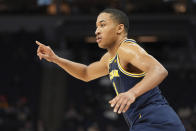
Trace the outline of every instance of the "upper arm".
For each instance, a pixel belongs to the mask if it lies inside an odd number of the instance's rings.
[[[107,52],[106,54],[104,54],[100,60],[89,65],[88,64],[86,72],[87,74],[87,79],[88,81],[93,80],[100,77],[104,76],[108,74],[108,64],[109,56]]]
[[[126,61],[128,61],[128,63],[130,63],[144,72],[146,72],[146,73],[153,70],[162,71],[162,70],[166,71],[166,70],[154,57],[150,55],[142,48],[138,45],[134,44],[135,45],[132,45],[128,44],[130,45],[125,45],[125,47],[123,47],[124,52],[120,54],[123,54]]]

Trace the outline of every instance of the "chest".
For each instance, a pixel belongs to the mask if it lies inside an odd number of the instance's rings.
[[[122,59],[124,58],[119,58],[121,57],[117,55],[111,62],[110,60],[109,67],[109,71],[113,70],[114,69],[118,68],[119,65],[123,70],[125,70],[127,72],[137,74],[142,73],[142,71],[132,64],[130,64],[132,63],[124,60]]]

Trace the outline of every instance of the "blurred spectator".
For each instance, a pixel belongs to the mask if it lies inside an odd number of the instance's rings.
[[[87,131],[100,131],[98,126],[97,123],[93,123],[92,125],[88,127]]]
[[[59,14],[68,15],[71,13],[71,9],[70,5],[66,2],[63,2],[59,4]],[[52,4],[48,5],[47,10],[47,14],[52,15],[57,15],[58,13],[57,12],[58,8],[57,10],[58,6],[58,3],[55,1],[53,1]]]
[[[30,115],[31,115],[31,113],[28,106],[27,105],[27,99],[24,97],[19,98],[15,103],[11,102],[9,102],[13,104],[9,104],[9,103],[3,95],[1,95],[0,100],[0,118],[2,118],[0,124],[0,129],[4,129],[6,131],[12,130],[25,131],[33,131],[32,119]]]
[[[35,14],[56,15],[63,14],[63,15],[88,14],[96,14],[103,10],[105,8],[118,8],[125,11],[129,14],[138,13],[144,14],[149,13],[153,14],[156,13],[172,13],[170,14],[179,13],[186,13],[187,7],[186,2],[187,4],[187,0],[147,0],[149,1],[143,0],[138,1],[136,0],[131,0],[133,1],[126,0],[120,1],[122,0],[36,0],[38,1],[32,0],[28,1],[22,0],[15,2],[17,1],[7,0],[0,0],[0,12],[7,13],[30,14],[34,13]]]
[[[4,95],[0,95],[0,109],[5,110],[8,108],[8,103],[6,97]]]
[[[49,5],[52,3],[52,0],[38,0],[37,2],[38,6],[42,6]]]
[[[184,125],[186,129],[186,131],[195,131],[196,127],[196,114],[195,110],[191,109],[193,108],[187,107],[185,108],[180,108],[178,111],[178,113],[183,122]]]

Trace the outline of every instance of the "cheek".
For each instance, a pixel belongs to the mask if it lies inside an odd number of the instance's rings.
[[[108,40],[109,39],[116,37],[116,33],[114,29],[108,29],[105,33],[105,34]]]
[[[108,33],[108,37],[109,41],[114,41],[114,40],[116,37],[116,32],[114,30],[110,30]]]

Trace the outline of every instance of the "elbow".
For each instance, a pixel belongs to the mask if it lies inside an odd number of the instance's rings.
[[[80,79],[84,82],[88,82],[92,81],[88,78],[87,78]]]
[[[165,77],[169,76],[168,75],[168,72],[165,68]]]
[[[154,72],[156,75],[157,73],[157,76],[162,78],[165,79],[168,75],[168,71],[162,66],[153,66],[155,67],[151,68],[153,73]]]
[[[164,78],[166,78],[168,75],[168,71],[163,67],[161,71],[160,70],[160,75]]]
[[[168,76],[168,72],[165,68],[166,76],[167,77]]]
[[[84,82],[90,82],[90,80],[86,79],[81,80]]]

